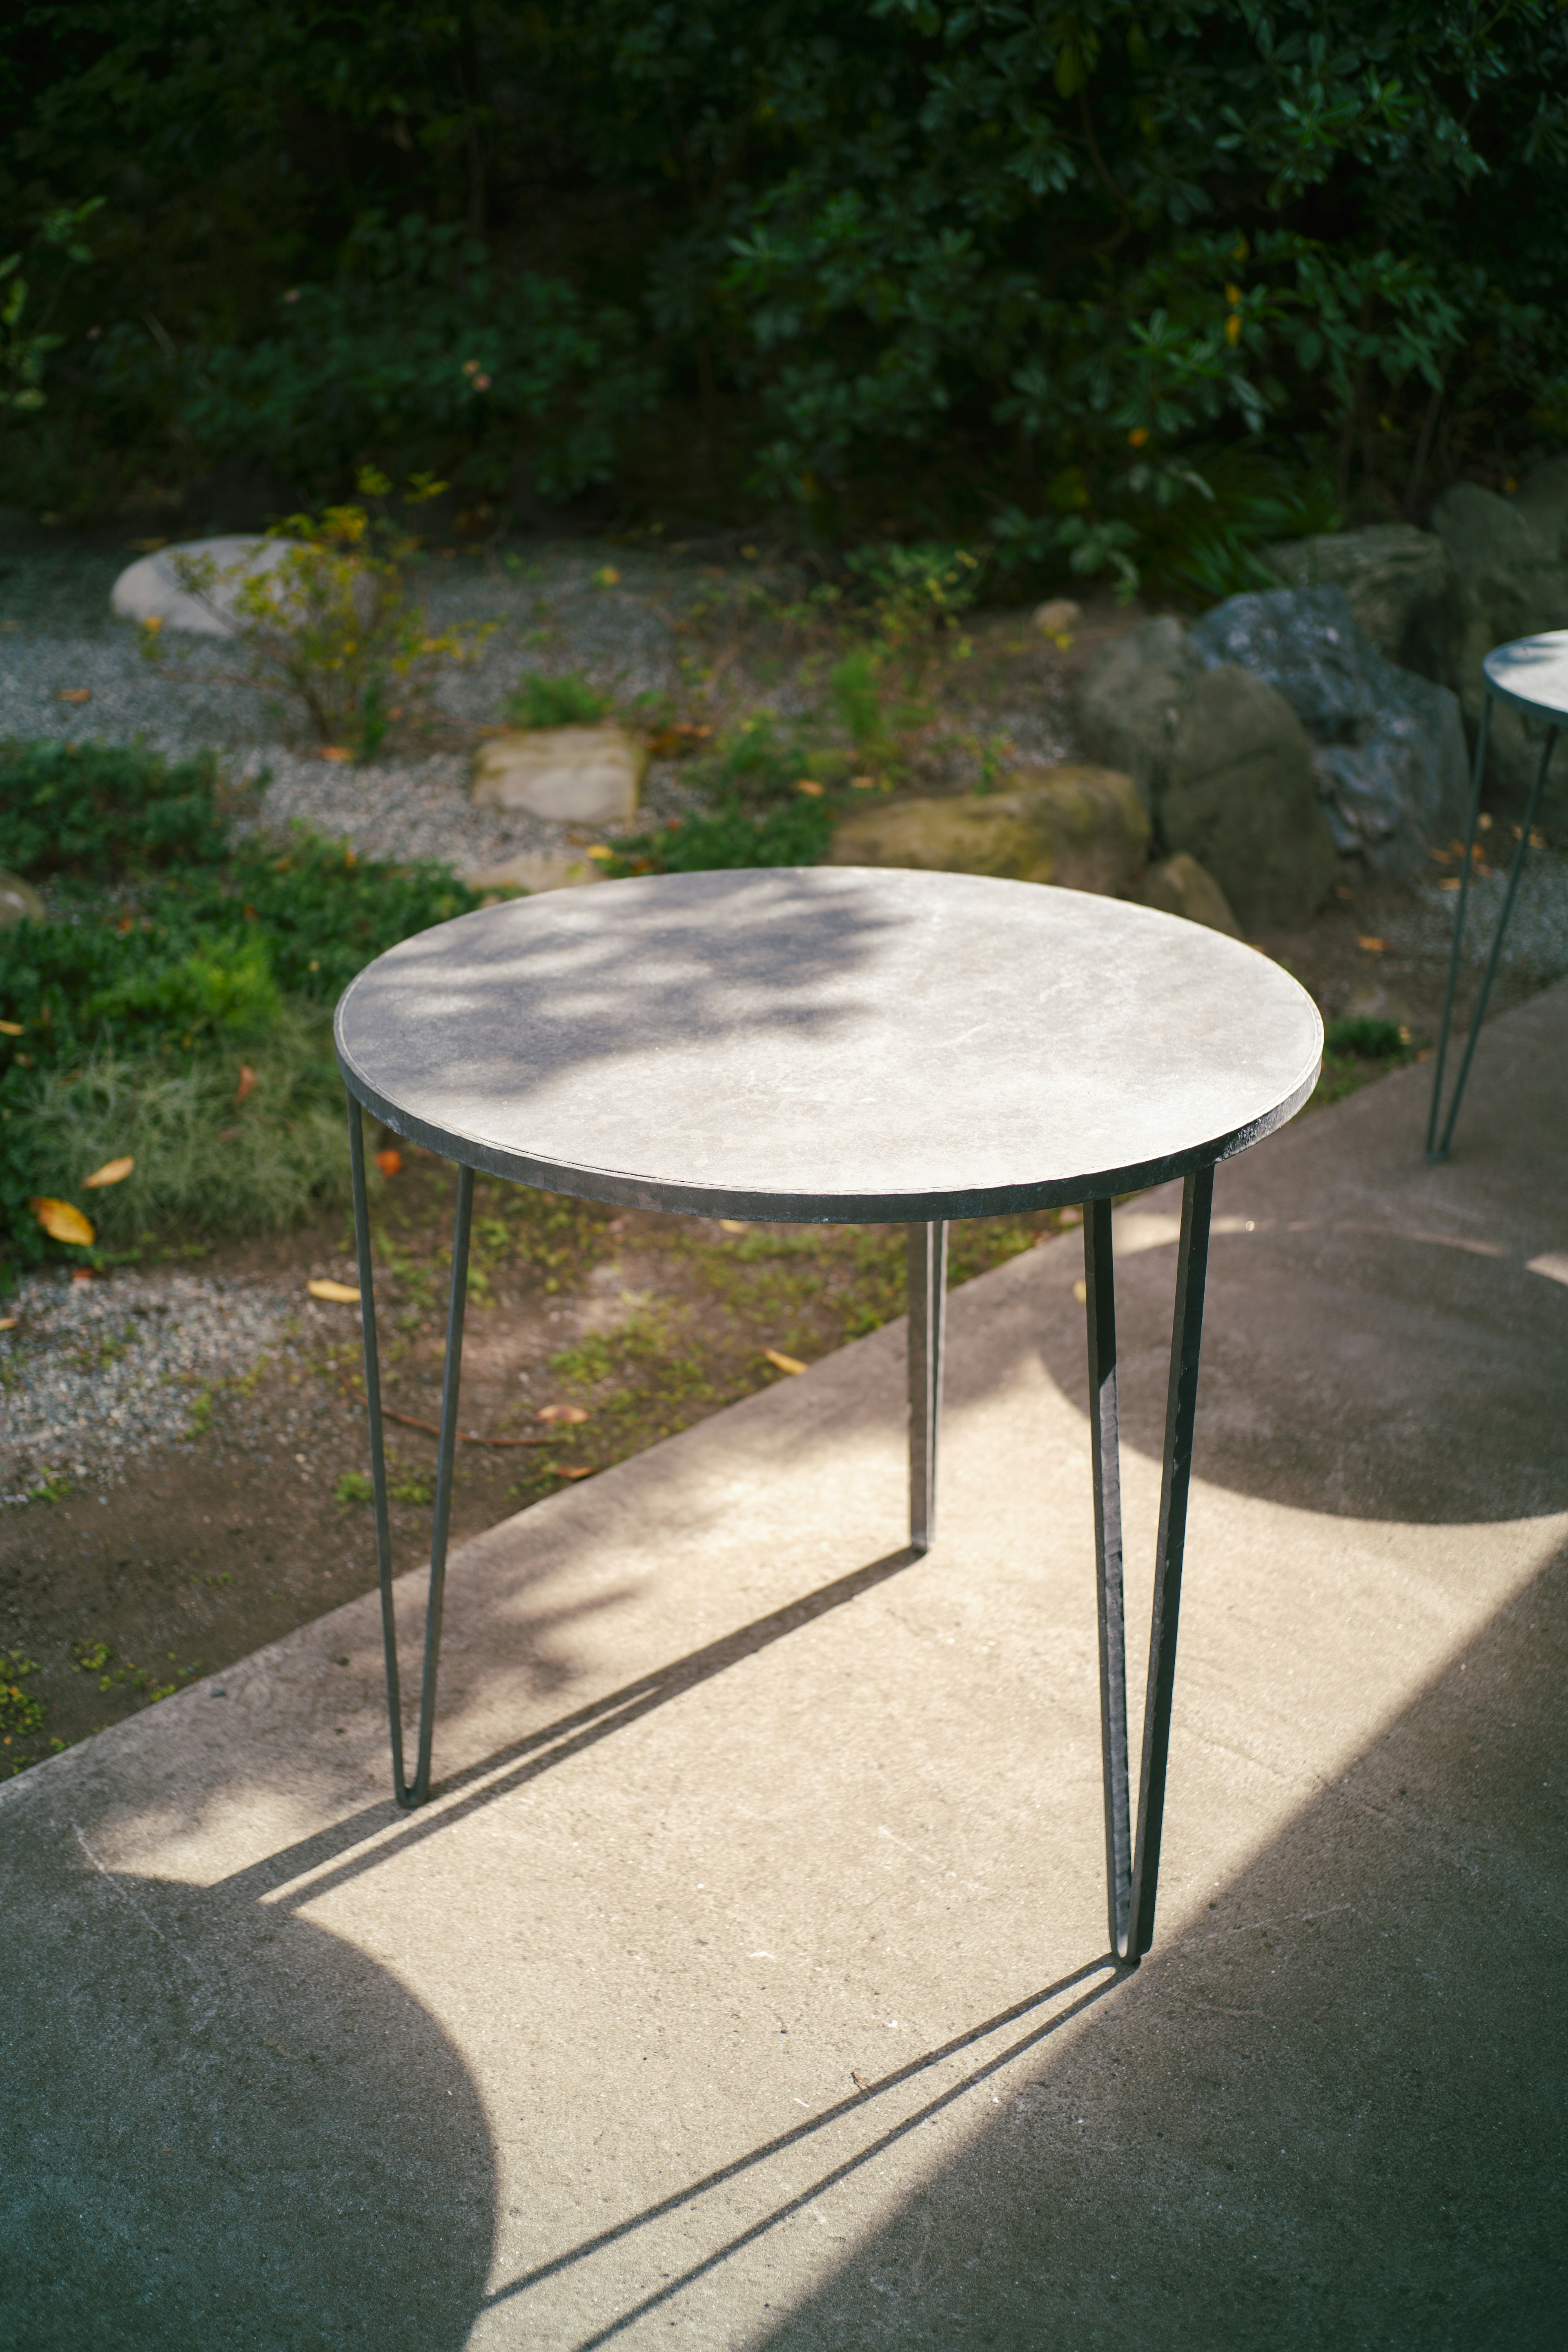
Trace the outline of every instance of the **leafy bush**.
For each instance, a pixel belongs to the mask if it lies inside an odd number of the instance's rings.
[[[1325,1049],[1329,1054],[1378,1060],[1389,1059],[1405,1054],[1411,1045],[1410,1031],[1385,1019],[1360,1016],[1339,1019],[1328,1025],[1325,1034]]]
[[[520,690],[507,698],[506,709],[512,725],[525,729],[548,729],[574,725],[593,725],[604,716],[605,701],[578,673],[552,677],[536,673],[526,677]]]
[[[274,562],[261,569],[252,560],[222,568],[210,557],[179,554],[174,563],[182,588],[216,610],[226,607],[256,684],[279,687],[305,710],[322,741],[353,740],[363,758],[374,754],[392,719],[425,717],[439,667],[473,657],[493,624],[435,632],[405,585],[405,568],[418,542],[359,503],[330,508],[321,519],[300,513],[284,519],[275,537],[285,543]],[[384,499],[393,485],[372,468],[360,469],[361,496]],[[406,494],[415,504],[438,494],[445,485],[422,478]],[[147,649],[155,657],[162,646],[157,625],[148,622]]]
[[[272,331],[247,346],[226,342],[204,352],[201,373],[180,405],[180,422],[197,445],[216,454],[241,447],[267,459],[286,478],[321,481],[341,478],[372,451],[389,471],[419,466],[455,473],[461,481],[489,492],[506,488],[525,448],[540,494],[560,499],[610,476],[618,430],[649,405],[657,377],[623,309],[587,300],[563,279],[499,269],[486,244],[457,226],[432,223],[416,212],[393,226],[376,213],[359,219],[330,281],[288,288],[279,298]]]
[[[7,741],[0,745],[0,866],[25,874],[63,873],[105,880],[121,869],[214,860],[222,856],[226,834],[215,802],[217,772],[210,754],[174,765],[141,750],[98,744]]]
[[[228,848],[212,803],[212,767],[174,768],[138,750],[70,761],[51,747],[12,747],[12,773],[59,777],[68,814],[101,805],[108,849],[82,836],[70,875],[55,872],[55,919],[0,929],[0,1230],[11,1253],[37,1257],[48,1246],[26,1205],[35,1195],[63,1199],[107,1159],[133,1156],[133,1176],[93,1195],[93,1218],[105,1236],[121,1238],[174,1220],[194,1230],[284,1223],[312,1196],[341,1192],[347,1168],[341,1093],[323,1013],[363,964],[401,939],[475,907],[476,897],[441,867],[361,863],[350,850],[300,831],[285,852],[248,840]],[[114,842],[163,846],[183,842],[182,862],[141,866],[140,877],[107,904],[100,886]],[[47,872],[48,851],[16,863]],[[21,803],[26,822],[36,823],[37,795]],[[7,843],[28,845],[19,820]],[[79,773],[98,792],[78,795]]]

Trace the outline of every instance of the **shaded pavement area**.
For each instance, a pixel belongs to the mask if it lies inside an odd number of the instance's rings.
[[[1568,1623],[1568,988],[1558,986],[1490,1025],[1448,1166],[1423,1162],[1427,1066],[1399,1071],[1220,1171],[1155,1948],[1135,1975],[1106,1959],[1080,1246],[1063,1236],[955,1293],[937,1548],[922,1560],[903,1551],[903,1327],[894,1325],[468,1543],[450,1575],[435,1801],[409,1818],[389,1801],[375,1601],[363,1598],[0,1789],[7,1990],[0,2018],[9,2113],[0,2340],[39,2352],[111,2346],[347,2347],[1557,2347],[1564,2336],[1564,1635]],[[1135,1691],[1153,1543],[1177,1203],[1157,1192],[1118,1219],[1124,1471]],[[411,1660],[420,1580],[401,1588]]]

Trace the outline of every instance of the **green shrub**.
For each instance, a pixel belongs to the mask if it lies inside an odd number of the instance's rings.
[[[605,701],[579,673],[553,677],[537,673],[526,677],[519,691],[508,698],[506,708],[508,718],[513,725],[526,730],[595,724],[605,714]]]
[[[0,866],[36,877],[61,872],[106,880],[126,868],[215,860],[223,856],[226,833],[214,799],[217,769],[210,753],[174,765],[138,747],[9,741],[0,744]]]

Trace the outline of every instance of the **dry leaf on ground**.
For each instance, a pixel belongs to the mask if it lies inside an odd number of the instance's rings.
[[[387,1148],[374,1154],[375,1163],[383,1175],[388,1178],[394,1177],[401,1171],[403,1165],[402,1154],[395,1149]]]
[[[234,1099],[237,1105],[243,1104],[247,1098],[257,1084],[257,1074],[252,1066],[241,1064]]]
[[[92,690],[89,688],[61,689],[57,698],[63,702],[70,704],[85,704],[92,699]]]
[[[338,763],[349,761],[353,756],[352,751],[344,747],[329,745],[319,748],[318,755],[321,760],[330,762]]]
[[[555,1466],[557,1475],[567,1480],[577,1480],[595,1475],[591,1465],[560,1465]]]
[[[314,1298],[341,1303],[361,1304],[361,1294],[358,1287],[327,1278],[310,1279],[307,1285],[308,1293]]]
[[[47,1196],[30,1199],[28,1205],[38,1223],[51,1237],[63,1243],[79,1245],[90,1245],[95,1240],[94,1228],[83,1213],[69,1202]]]
[[[581,1405],[574,1403],[552,1403],[540,1409],[534,1417],[542,1423],[580,1424],[587,1422],[591,1417],[589,1411]]]
[[[769,1348],[763,1351],[766,1360],[786,1374],[801,1374],[808,1368],[805,1363],[774,1349]]]
[[[135,1165],[134,1156],[126,1156],[109,1160],[83,1180],[84,1188],[100,1188],[117,1184],[130,1175]]]
[[[749,1224],[743,1221],[730,1219],[720,1219],[719,1223],[721,1231],[731,1234],[744,1234],[750,1230]]]
[[[17,1036],[25,1034],[25,1024],[7,1021],[0,1021],[0,1033],[7,1035]]]
[[[1358,944],[1363,950],[1373,953],[1381,953],[1386,951],[1387,942],[1384,938],[1362,936],[1358,938]]]
[[[19,1320],[18,1317],[11,1317],[0,1318],[0,1331],[16,1328]]]

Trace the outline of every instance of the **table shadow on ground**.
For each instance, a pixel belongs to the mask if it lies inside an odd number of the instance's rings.
[[[167,2352],[285,2347],[291,2352],[456,2351],[467,2340],[490,2269],[495,2197],[491,2140],[479,2093],[455,2045],[417,2001],[364,1953],[300,1919],[237,1906],[214,1922],[202,1889],[104,1871],[68,1822],[8,1831],[7,1938],[26,1948],[26,1967],[8,1969],[3,2027],[8,2125],[0,2232],[5,2283],[0,2339],[32,2352],[118,2352],[145,2345]],[[41,1837],[56,1851],[28,1856]]]
[[[1297,1509],[1363,1519],[1440,1526],[1510,1521],[1568,1510],[1568,1461],[1560,1401],[1568,1394],[1568,1293],[1524,1265],[1395,1234],[1368,1238],[1325,1224],[1318,1230],[1216,1234],[1211,1247],[1198,1397],[1194,1474],[1206,1483]],[[1174,1247],[1154,1247],[1117,1261],[1116,1282],[1121,1442],[1158,1463],[1163,1455],[1175,1263]],[[1048,1303],[1040,1326],[1041,1358],[1063,1395],[1088,1412],[1084,1314],[1064,1297]]]

